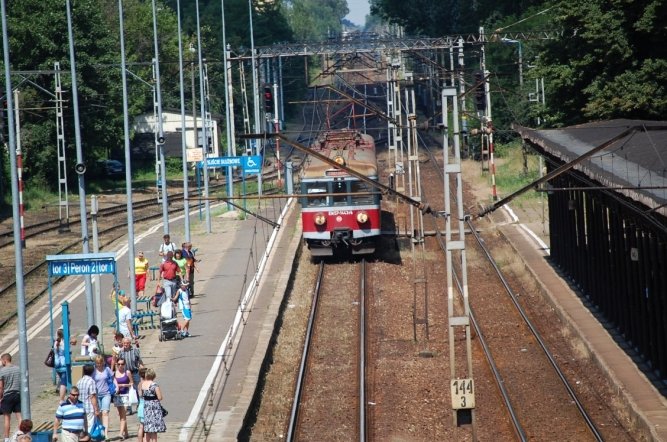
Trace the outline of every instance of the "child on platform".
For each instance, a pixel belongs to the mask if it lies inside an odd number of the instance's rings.
[[[191,306],[189,297],[188,286],[187,282],[183,281],[180,286],[172,300],[174,303],[178,303],[178,307],[181,312],[184,319],[184,323],[181,327],[181,335],[184,337],[189,337],[189,325],[192,318]]]

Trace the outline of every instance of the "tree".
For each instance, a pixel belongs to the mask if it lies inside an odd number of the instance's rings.
[[[341,24],[343,19],[349,12],[346,0],[292,0],[287,3],[287,11],[288,21],[293,32],[297,40],[320,40],[326,38],[331,35],[339,35],[342,29]]]
[[[667,112],[667,51],[664,42],[667,37],[667,29],[664,25],[667,15],[664,0],[635,0],[624,2],[608,2],[600,0],[568,0],[560,5],[556,23],[565,30],[563,37],[545,44],[539,58],[539,74],[544,76],[547,86],[547,104],[550,120],[555,124],[571,124],[594,119],[629,118],[662,119]]]
[[[101,147],[117,142],[118,128],[115,124],[115,109],[120,96],[116,82],[108,67],[113,62],[113,38],[104,20],[101,8],[96,0],[77,0],[72,7],[73,29],[75,42],[82,141],[84,155],[88,158],[95,156],[95,151]],[[52,70],[54,61],[60,61],[62,72],[62,84],[65,91],[65,134],[68,140],[69,159],[74,163],[73,134],[73,120],[70,89],[71,84],[67,27],[65,3],[58,0],[22,0],[9,3],[8,22],[9,43],[13,70]],[[23,98],[23,107],[32,109],[21,114],[21,130],[25,172],[28,180],[35,184],[57,184],[55,116],[52,98],[39,90],[54,91],[53,74],[31,75],[31,80],[37,87],[19,86],[15,76],[13,85],[21,90]]]

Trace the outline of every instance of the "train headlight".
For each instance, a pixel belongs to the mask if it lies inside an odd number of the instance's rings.
[[[360,211],[362,212],[358,212],[356,218],[358,222],[358,223],[363,224],[367,222],[368,220],[368,214],[364,211]]]
[[[314,222],[315,224],[320,226],[325,224],[326,222],[326,217],[323,213],[319,212],[314,217]]]

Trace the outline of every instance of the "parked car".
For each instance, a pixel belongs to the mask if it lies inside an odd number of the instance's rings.
[[[123,163],[117,160],[113,160],[99,160],[99,164],[101,169],[106,176],[113,177],[119,177],[125,175],[125,167]]]

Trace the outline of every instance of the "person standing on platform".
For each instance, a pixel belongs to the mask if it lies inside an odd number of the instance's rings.
[[[97,394],[97,388],[96,383],[92,376],[95,370],[94,366],[89,364],[83,366],[83,377],[78,381],[77,386],[80,395],[79,398],[83,405],[87,420],[87,428],[91,428],[95,420],[100,414],[100,409]]]
[[[167,253],[170,252],[172,253],[172,257],[176,249],[175,243],[171,242],[169,233],[163,236],[163,242],[160,246],[159,251],[159,255],[162,259],[163,263],[167,258]]]
[[[122,357],[117,360],[115,367],[114,378],[117,393],[114,397],[114,405],[116,406],[119,416],[120,424],[119,428],[121,440],[126,439],[128,435],[127,422],[127,413],[126,404],[122,399],[128,397],[130,388],[132,385],[132,375],[126,367],[126,362]]]
[[[62,442],[78,442],[81,434],[87,431],[86,414],[83,403],[78,400],[79,396],[79,389],[74,385],[71,389],[68,399],[64,401],[59,405],[55,415],[55,419],[53,429],[53,441],[58,440],[58,429],[62,423]]]
[[[154,381],[156,376],[155,371],[150,368],[146,371],[145,378],[141,383],[139,389],[139,394],[144,398],[144,433],[148,442],[158,441],[158,433],[166,432],[166,426],[162,412],[161,401],[164,399],[159,385]]]
[[[99,333],[99,329],[96,325],[92,325],[88,330],[87,334],[82,338],[81,347],[81,356],[88,356],[92,359],[97,355],[98,351],[98,345],[97,340]]]
[[[139,348],[132,347],[132,341],[128,338],[123,338],[123,346],[119,354],[119,360],[124,359],[126,370],[130,372],[132,377],[132,384],[136,390],[140,381],[139,368],[144,367]],[[131,414],[131,407],[129,407],[128,413]]]
[[[105,437],[108,438],[109,430],[109,415],[112,397],[109,388],[109,384],[113,382],[113,373],[110,368],[106,366],[105,359],[102,355],[97,355],[95,359],[95,370],[92,378],[95,380],[97,391],[97,397],[102,417],[102,424],[105,428]]]
[[[195,256],[195,253],[192,249],[192,242],[187,242],[183,244],[182,253],[183,257],[186,258],[186,276],[189,283],[189,287],[188,288],[190,297],[194,297],[194,283],[195,281],[194,276],[196,268],[196,262],[198,262]]]
[[[117,285],[113,286],[108,298],[114,303],[114,309],[120,310],[123,306],[127,297],[124,290],[119,290],[116,293]]]
[[[134,274],[135,272],[135,284],[137,296],[141,297],[144,296],[144,292],[146,284],[147,276],[149,269],[149,262],[147,258],[145,258],[143,251],[139,251],[138,255],[135,259]]]
[[[20,378],[21,374],[20,367],[12,364],[12,357],[8,352],[0,356],[2,367],[0,374],[0,409],[4,415],[4,441],[9,441],[11,418],[11,413],[15,413],[17,420],[17,424],[22,421],[21,412],[20,383]]]
[[[140,380],[138,369],[144,366],[141,356],[140,349],[132,346],[132,341],[128,338],[124,338],[122,342],[123,346],[119,354],[119,359],[124,359],[126,363],[126,369],[131,372],[133,380],[133,385],[136,387]]]
[[[165,291],[165,295],[171,298],[174,296],[177,288],[177,277],[180,276],[180,267],[173,260],[173,252],[167,252],[166,259],[160,266],[160,276],[161,284]]]
[[[186,271],[187,259],[182,256],[182,252],[181,249],[177,249],[174,254],[173,261],[178,265],[180,273],[180,280],[181,282],[186,281],[187,283],[187,275]]]
[[[124,337],[129,338],[136,342],[137,338],[134,333],[134,329],[132,325],[132,312],[130,306],[132,300],[128,297],[124,298],[124,303],[123,308],[120,309],[118,316],[118,331],[123,334]]]
[[[180,288],[172,299],[172,302],[177,303],[180,310],[184,319],[184,322],[181,328],[181,335],[184,337],[189,337],[189,325],[191,321],[192,317],[191,306],[189,298],[188,287],[188,282],[183,281]]]
[[[138,398],[139,402],[137,409],[137,416],[139,421],[139,425],[137,433],[137,441],[144,441],[144,401],[143,396],[138,394]],[[143,383],[147,369],[146,367],[139,368],[140,381],[139,386]]]

